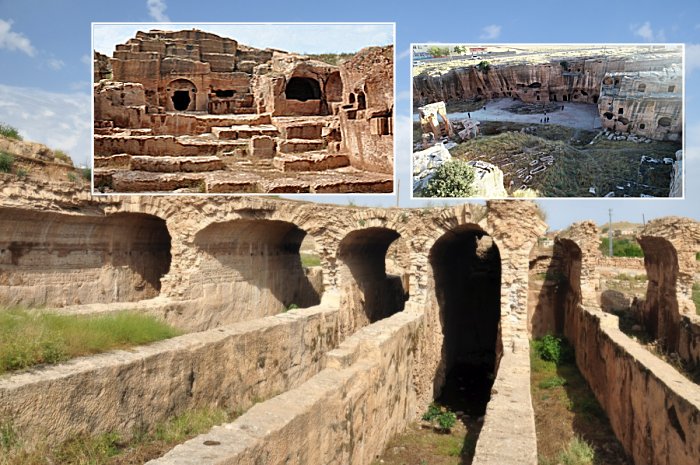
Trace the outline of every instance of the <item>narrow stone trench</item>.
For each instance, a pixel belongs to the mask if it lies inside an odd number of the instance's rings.
[[[474,226],[462,226],[446,233],[435,242],[430,254],[430,259],[435,281],[435,294],[443,335],[440,364],[435,378],[436,396],[434,403],[442,409],[454,413],[458,420],[449,432],[437,430],[427,422],[420,422],[409,427],[407,431],[393,439],[375,463],[397,465],[414,463],[436,465],[446,464],[465,465],[471,464],[501,354],[500,335],[500,315],[501,271],[500,254],[497,246],[490,237]]]

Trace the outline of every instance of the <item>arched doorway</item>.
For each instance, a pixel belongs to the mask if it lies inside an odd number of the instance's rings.
[[[350,314],[348,329],[353,331],[403,310],[407,295],[401,276],[387,274],[386,255],[390,245],[400,238],[399,233],[392,229],[380,227],[372,227],[353,231],[346,235],[340,243],[338,257],[342,263],[341,272],[341,283],[343,298],[341,306],[348,309]]]
[[[326,82],[325,87],[325,97],[328,102],[335,102],[342,101],[343,91],[343,84],[339,72],[335,72],[330,74]]]
[[[436,241],[430,252],[429,259],[434,278],[435,292],[443,338],[440,359],[434,382],[434,391],[438,401],[454,410],[460,410],[472,415],[480,416],[484,414],[502,350],[500,339],[501,269],[500,253],[492,238],[476,225],[463,225],[447,232]]]
[[[301,101],[314,100],[320,99],[321,95],[321,90],[318,81],[314,79],[301,77],[292,77],[287,83],[285,89],[285,95],[287,99],[292,99]]]
[[[166,90],[168,97],[167,107],[172,110],[179,111],[194,111],[196,108],[196,97],[197,89],[194,83],[186,79],[177,79],[168,84]]]

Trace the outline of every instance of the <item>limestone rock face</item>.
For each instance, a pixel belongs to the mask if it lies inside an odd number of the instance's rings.
[[[431,102],[512,97],[528,103],[573,102],[597,104],[603,127],[639,135],[657,140],[682,140],[682,76],[680,51],[645,55],[641,50],[639,55],[632,58],[599,56],[569,60],[563,63],[558,60],[533,64],[493,65],[485,72],[474,66],[455,68],[443,73],[425,72],[413,77],[413,96],[415,105],[424,105]]]
[[[681,141],[682,129],[682,71],[680,66],[674,65],[656,71],[631,71],[607,72],[603,78],[598,106],[603,128],[626,133],[631,133],[657,140]]]
[[[342,81],[342,105],[338,110],[340,118],[340,130],[342,138],[341,151],[347,154],[352,165],[371,171],[386,173],[393,173],[393,130],[394,88],[393,63],[394,45],[382,47],[370,47],[362,50],[341,65],[340,74]]]
[[[474,184],[475,188],[475,192],[471,197],[491,199],[508,197],[508,193],[504,187],[503,176],[503,172],[497,166],[487,162],[476,160],[467,163],[475,169],[475,179]]]
[[[413,192],[418,193],[424,189],[438,167],[448,161],[452,159],[451,155],[442,142],[440,143],[421,151],[413,152]]]

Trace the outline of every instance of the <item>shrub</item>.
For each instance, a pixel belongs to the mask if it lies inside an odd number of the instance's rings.
[[[422,417],[423,421],[428,421],[432,423],[436,423],[442,431],[449,431],[456,424],[456,415],[448,410],[444,407],[441,407],[433,403],[429,406],[427,411]]]
[[[11,154],[4,152],[0,152],[0,172],[9,173],[11,172],[12,167],[14,163],[14,158]]]
[[[482,61],[478,63],[477,68],[482,72],[487,74],[490,69],[490,63],[487,61]]]
[[[91,181],[92,173],[91,167],[81,168],[81,174],[82,178],[89,182]]]
[[[436,170],[433,176],[421,193],[425,197],[468,197],[474,194],[475,190],[473,185],[475,177],[474,169],[463,160],[457,160],[453,159],[439,166]]]
[[[9,125],[4,124],[0,122],[0,135],[4,136],[4,137],[21,141],[23,138],[19,133],[17,129]]]
[[[449,47],[432,46],[428,48],[428,53],[434,57],[443,57],[449,55],[450,51]]]
[[[559,363],[561,354],[561,339],[558,338],[552,335],[547,335],[535,341],[535,349],[539,357],[543,360],[553,362],[557,364]]]
[[[27,170],[23,168],[20,168],[16,170],[16,176],[20,179],[26,179],[28,175],[28,174]]]
[[[68,180],[72,182],[76,182],[77,180],[77,176],[72,172],[68,172],[67,175]]]

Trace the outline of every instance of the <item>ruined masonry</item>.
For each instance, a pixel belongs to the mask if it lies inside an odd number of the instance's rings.
[[[90,196],[72,183],[28,182],[0,173],[0,302],[4,305],[43,306],[49,311],[84,315],[130,309],[157,316],[187,331],[185,335],[125,351],[116,351],[0,376],[0,417],[10,419],[22,441],[63,441],[76,435],[115,432],[125,435],[192,408],[216,406],[245,412],[240,417],[180,445],[150,463],[155,465],[214,464],[366,465],[384,450],[389,440],[418,418],[443,389],[448,373],[460,363],[487,363],[493,384],[473,463],[481,465],[536,465],[537,459],[535,424],[530,392],[530,338],[548,327],[566,335],[576,349],[577,364],[610,419],[613,430],[636,465],[696,465],[700,451],[700,387],[619,330],[617,318],[599,307],[599,229],[591,222],[577,223],[557,236],[551,261],[539,263],[562,278],[558,285],[533,288],[529,277],[545,226],[534,203],[507,201],[420,210],[344,207],[256,197]],[[690,299],[700,240],[700,224],[684,217],[652,220],[640,235],[649,282],[646,298],[638,304],[644,326],[691,364],[700,361],[700,320]],[[320,259],[320,267],[302,267],[299,250],[309,240]]]
[[[301,193],[393,192],[393,46],[365,48],[338,66],[283,51],[248,47],[233,40],[198,30],[137,32],[136,37],[116,47],[112,59],[95,52],[94,94],[95,108],[94,163],[95,188],[102,192],[151,192],[162,191],[224,193],[228,192]]]

